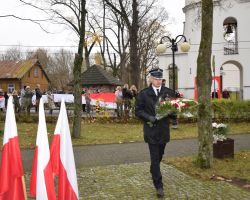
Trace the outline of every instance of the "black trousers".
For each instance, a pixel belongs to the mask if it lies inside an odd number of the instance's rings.
[[[153,183],[156,189],[161,188],[163,188],[162,177],[162,175],[160,169],[160,163],[162,159],[164,152],[166,144],[166,143],[162,144],[148,144],[149,148],[150,154],[151,163],[150,170],[152,177]]]

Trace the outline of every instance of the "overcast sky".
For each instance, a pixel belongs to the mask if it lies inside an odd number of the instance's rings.
[[[77,45],[77,39],[74,32],[73,34],[71,30],[65,30],[65,27],[48,24],[45,28],[53,32],[53,34],[48,34],[41,30],[39,26],[31,22],[18,20],[13,18],[0,18],[0,54],[4,49],[12,47],[10,45],[33,46],[36,48],[39,46],[46,48],[49,46],[66,46]],[[185,3],[185,0],[160,0],[168,12],[170,17],[173,20],[173,24],[168,25],[169,29],[172,33],[173,37],[183,32],[183,28],[184,16],[182,9]],[[39,16],[38,12],[32,12],[31,10],[21,6],[19,0],[0,0],[0,15],[15,14],[15,15],[29,18]],[[54,47],[48,48],[53,49]],[[73,51],[76,49],[72,49]]]

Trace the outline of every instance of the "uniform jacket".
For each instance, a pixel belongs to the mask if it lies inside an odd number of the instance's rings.
[[[170,98],[174,98],[176,93],[172,90],[166,87],[162,86],[161,89],[160,93],[158,97],[156,95],[151,85],[150,87],[146,88],[140,92],[137,96],[136,101],[135,115],[144,121],[144,125],[143,129],[144,133],[144,138],[145,142],[152,144],[159,144],[166,143],[170,140],[169,119],[172,116],[169,116],[158,121],[151,127],[150,126],[147,122],[149,122],[149,118],[150,116],[154,116],[156,115],[155,110],[156,103],[159,101],[159,97],[162,99]]]

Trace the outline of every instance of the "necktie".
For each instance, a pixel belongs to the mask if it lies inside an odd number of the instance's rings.
[[[160,89],[156,89],[157,93],[157,96],[159,96],[160,91],[158,90]]]

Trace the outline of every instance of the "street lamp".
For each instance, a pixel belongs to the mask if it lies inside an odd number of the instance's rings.
[[[167,48],[171,47],[172,52],[173,64],[172,62],[173,74],[173,88],[172,88],[175,92],[175,52],[179,51],[178,50],[178,48],[177,44],[182,40],[180,39],[184,38],[184,42],[180,45],[182,52],[188,52],[190,48],[190,46],[186,39],[187,38],[183,35],[179,35],[175,37],[175,39],[168,36],[163,36],[160,41],[160,44],[157,46],[156,51],[159,55],[160,54],[165,52]],[[172,44],[168,45],[167,43],[163,43],[163,39],[164,40],[166,39]]]

